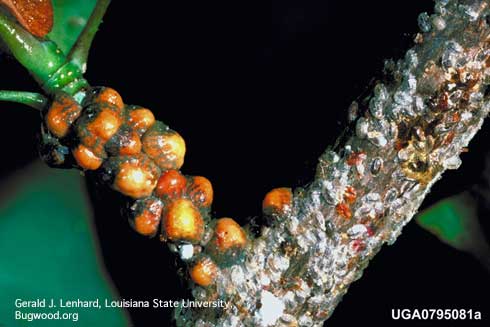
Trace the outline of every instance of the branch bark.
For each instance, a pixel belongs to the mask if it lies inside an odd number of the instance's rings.
[[[416,36],[416,45],[407,52],[405,58],[397,62],[388,61],[386,65],[386,78],[375,86],[369,101],[351,106],[352,124],[333,150],[326,151],[319,160],[317,176],[313,182],[303,189],[295,190],[292,209],[286,214],[276,217],[272,226],[263,228],[261,236],[250,242],[243,262],[220,271],[216,284],[212,288],[193,287],[193,295],[198,300],[222,300],[231,304],[228,308],[179,309],[174,313],[178,326],[320,326],[332,313],[351,283],[360,278],[369,261],[385,243],[392,244],[417,211],[430,189],[446,169],[457,169],[461,163],[459,156],[482,125],[490,109],[490,102],[485,92],[490,79],[490,52],[489,1],[465,0],[438,0],[435,5],[435,13],[431,16],[424,13],[419,16],[419,24],[422,32]]]

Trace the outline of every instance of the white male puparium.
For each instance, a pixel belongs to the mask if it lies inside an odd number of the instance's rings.
[[[405,58],[396,62],[386,61],[387,79],[375,86],[369,101],[359,104],[359,112],[350,114],[352,122],[349,137],[344,137],[335,151],[326,151],[320,158],[315,180],[305,188],[295,190],[292,209],[282,217],[276,217],[272,226],[262,230],[261,236],[251,241],[247,248],[244,261],[220,271],[215,285],[208,288],[193,286],[193,294],[197,300],[212,300],[219,298],[232,304],[229,309],[193,309],[176,311],[177,326],[320,326],[332,313],[351,283],[360,278],[369,261],[385,243],[393,244],[406,223],[413,217],[432,186],[446,169],[457,169],[460,164],[459,155],[480,128],[490,109],[489,99],[485,95],[486,84],[490,83],[490,64],[489,25],[490,1],[441,0],[436,2],[434,15],[424,13],[419,16],[420,34],[416,36],[414,47],[407,51]],[[356,201],[346,201],[345,194],[347,186],[356,191]]]

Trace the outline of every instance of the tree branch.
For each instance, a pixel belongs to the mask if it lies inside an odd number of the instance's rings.
[[[178,326],[320,326],[332,313],[351,283],[361,277],[364,268],[385,243],[392,244],[417,211],[430,189],[446,169],[457,169],[460,164],[459,155],[482,125],[490,109],[490,101],[485,95],[490,73],[490,29],[488,25],[489,1],[438,0],[435,15],[422,14],[418,19],[423,34],[417,35],[415,46],[407,52],[405,58],[397,62],[387,62],[386,68],[388,72],[385,83],[377,83],[368,104],[360,104],[358,116],[335,152],[327,150],[319,160],[317,177],[308,187],[295,191],[292,211],[282,216],[278,216],[272,227],[262,229],[262,235],[249,245],[243,262],[220,271],[216,285],[206,288],[193,285],[193,294],[197,300],[222,300],[232,305],[220,311],[215,308],[178,309],[175,314]]]

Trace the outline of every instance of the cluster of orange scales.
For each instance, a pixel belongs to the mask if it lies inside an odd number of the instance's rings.
[[[210,219],[210,209],[213,199],[213,189],[209,180],[201,176],[185,176],[178,170],[183,166],[186,147],[184,139],[177,133],[161,122],[156,120],[151,110],[139,106],[125,105],[118,92],[109,87],[94,87],[88,90],[87,95],[81,105],[68,94],[58,93],[43,114],[45,128],[63,144],[71,148],[72,165],[82,170],[100,172],[101,179],[111,187],[129,198],[128,215],[130,224],[136,232],[142,235],[152,237],[159,235],[162,241],[177,244],[192,244],[196,254],[189,262],[189,275],[196,284],[206,287],[212,285],[221,267],[235,263],[242,258],[249,237],[243,228],[231,218]],[[277,188],[268,193],[264,198],[263,205],[264,214],[270,217],[281,215],[291,209],[292,195],[290,188]]]
[[[210,219],[210,210],[213,199],[213,190],[210,180],[201,176],[185,176],[179,171],[184,162],[186,147],[184,139],[162,122],[156,120],[152,111],[144,107],[125,104],[119,93],[111,87],[87,87],[83,91],[85,95],[81,104],[70,94],[60,91],[54,92],[42,112],[43,120],[41,131],[41,158],[51,166],[60,167],[74,167],[84,171],[94,171],[101,181],[128,198],[127,214],[130,225],[139,234],[150,237],[159,236],[161,241],[193,248],[192,255],[187,258],[190,278],[197,284],[206,287],[213,284],[221,268],[232,265],[242,259],[251,238],[245,230],[231,218]],[[53,25],[53,8],[50,0],[33,1],[0,0],[0,5],[4,6],[30,34],[42,39],[49,33]],[[280,217],[291,210],[293,196],[290,188],[278,188],[268,192],[263,201],[263,212],[268,217]],[[104,1],[100,9],[107,5],[109,1]]]

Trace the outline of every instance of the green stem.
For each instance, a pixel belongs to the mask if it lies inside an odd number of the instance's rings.
[[[53,41],[41,41],[33,36],[16,23],[6,16],[4,13],[0,12],[0,36],[7,46],[12,54],[33,76],[37,80],[39,84],[43,85],[59,67],[63,65],[65,61],[65,57]]]
[[[38,110],[42,110],[46,105],[48,101],[46,97],[41,94],[37,93],[30,92],[14,91],[0,90],[0,101],[6,101],[20,103],[31,107]]]
[[[68,56],[68,61],[76,65],[82,72],[86,71],[87,60],[91,44],[100,24],[105,13],[110,3],[110,0],[98,0],[94,9],[89,19],[82,32],[78,38],[75,44],[71,50]]]
[[[75,95],[88,85],[86,81],[83,77],[82,71],[74,64],[66,61],[66,57],[53,41],[47,40],[40,40],[30,34],[19,25],[0,11],[0,37],[8,47],[13,56],[26,68],[47,93],[52,94],[59,90],[66,92],[71,95]]]

